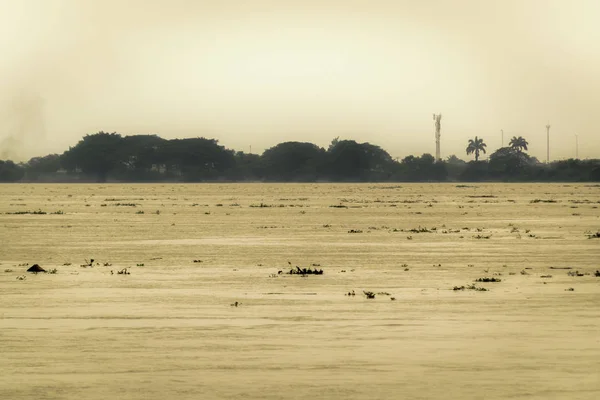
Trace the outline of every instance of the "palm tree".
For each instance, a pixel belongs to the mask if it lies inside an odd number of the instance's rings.
[[[475,153],[475,160],[478,161],[480,151],[484,153],[486,153],[486,145],[483,141],[483,139],[479,138],[476,135],[475,139],[469,139],[468,144],[466,151],[467,155],[472,154],[470,153]]]
[[[517,137],[513,136],[509,143],[509,146],[513,149],[520,153],[523,150],[527,150],[528,142],[521,136]]]

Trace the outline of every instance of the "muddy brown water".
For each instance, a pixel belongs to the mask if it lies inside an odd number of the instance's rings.
[[[586,236],[600,230],[600,186],[573,184],[203,184],[195,185],[0,185],[0,399],[161,399],[240,398],[251,399],[406,399],[457,398],[600,399],[600,279],[593,275],[600,267],[600,240]],[[324,269],[323,276],[286,275],[291,266]],[[489,276],[502,281],[474,284],[489,291],[451,290]],[[28,274],[26,263],[57,270],[55,274]],[[367,299],[362,291],[376,292],[375,299]],[[81,267],[93,258],[94,266]],[[129,275],[116,273],[127,267]]]

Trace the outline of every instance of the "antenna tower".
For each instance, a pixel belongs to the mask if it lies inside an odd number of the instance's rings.
[[[435,121],[435,125],[436,131],[435,130],[436,148],[436,161],[441,161],[440,141],[440,137],[441,121],[442,115],[440,114],[433,114],[433,120]]]

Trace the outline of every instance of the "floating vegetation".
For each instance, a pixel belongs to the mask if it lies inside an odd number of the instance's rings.
[[[566,289],[564,290],[566,291],[574,291],[575,289],[571,287]]]
[[[345,294],[345,296],[355,296],[356,294],[354,290],[352,290],[352,291]]]
[[[488,291],[488,289],[482,287],[478,287],[474,284],[470,284],[472,285],[464,286],[455,286],[453,287],[453,291],[462,291],[466,290],[481,291]]]
[[[115,203],[114,206],[129,207],[137,207],[138,204],[134,203]]]
[[[596,270],[594,274],[595,277],[600,277],[600,270]]]
[[[501,279],[493,277],[485,277],[483,278],[479,278],[474,281],[476,282],[501,282]]]
[[[480,234],[473,236],[474,239],[490,239],[492,235],[478,235]]]
[[[431,230],[424,227],[419,226],[418,228],[414,228],[407,231],[409,232],[416,233],[431,233],[436,230],[436,228],[432,228]]]
[[[21,275],[16,277],[17,280],[22,280],[20,281],[26,280],[26,276],[25,275]]]
[[[13,270],[11,269],[5,269],[4,272],[7,273],[13,272]]]
[[[117,274],[122,275],[130,275],[130,273],[127,268],[125,268],[119,271],[117,271]],[[112,270],[111,273],[112,275]]]
[[[374,292],[368,291],[363,291],[363,292],[367,299],[375,299],[376,294]]]
[[[143,267],[146,265],[143,263],[139,263],[141,264],[136,264],[137,267]]]
[[[197,259],[192,261],[194,262],[192,263],[202,263],[203,261],[204,260]]]
[[[550,275],[541,275],[540,278],[551,278],[554,276]]]
[[[569,277],[570,276],[575,277],[575,276],[578,277],[584,276],[584,274],[579,272],[578,270],[574,271],[570,271],[567,273]]]
[[[26,211],[8,212],[5,214],[9,215],[45,215],[48,213],[44,211],[43,211],[40,209],[36,211]]]
[[[341,204],[337,205],[331,205],[328,207],[333,208],[343,208],[347,209],[348,207],[348,206]]]
[[[557,203],[557,201],[552,199],[533,199],[535,200],[531,200],[530,203]]]
[[[55,268],[51,269],[46,272],[49,274],[57,274],[58,272],[59,271]]]
[[[146,213],[142,210],[138,211],[137,210],[136,214],[141,215]]]
[[[347,232],[349,233],[363,233],[363,231],[359,229],[352,229]]]
[[[252,204],[248,207],[255,208],[265,208],[282,207],[287,207],[283,204],[278,205],[274,205],[266,204],[261,202],[260,204]]]
[[[288,273],[290,275],[300,275],[304,276],[309,275],[323,275],[324,271],[321,269],[303,268],[296,266],[296,269],[290,269]]]
[[[588,239],[596,239],[600,238],[600,231],[597,231],[599,232],[588,234],[587,237],[588,235]]]

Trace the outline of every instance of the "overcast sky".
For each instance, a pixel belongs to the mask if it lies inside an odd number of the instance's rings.
[[[506,144],[512,135],[522,135],[530,142],[530,153],[545,161],[546,155],[546,123],[551,122],[551,159],[575,157],[575,134],[579,139],[579,157],[600,157],[600,0],[589,0],[225,0],[0,0],[0,158],[21,158],[66,150],[84,135],[102,130],[125,134],[154,133],[166,138],[203,136],[217,139],[227,147],[258,153],[284,140],[310,141],[325,148],[334,136],[381,145],[395,157],[435,152],[433,113],[442,113],[442,158],[454,154],[466,159],[465,148],[469,137],[482,136],[488,145],[488,154],[500,146],[502,128]]]

